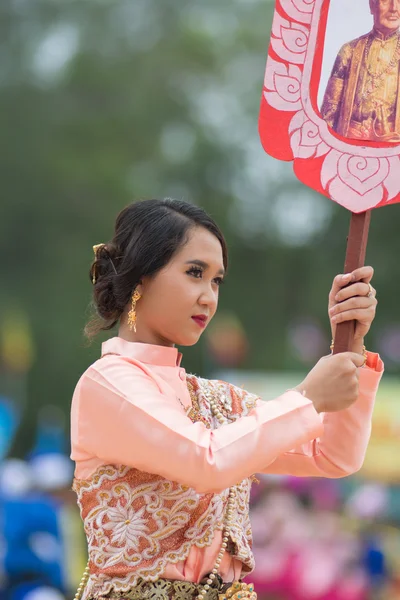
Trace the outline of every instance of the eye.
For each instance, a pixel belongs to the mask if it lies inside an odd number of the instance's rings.
[[[200,267],[196,266],[192,266],[194,267],[190,267],[187,271],[187,275],[188,274],[196,278],[201,279],[203,272],[203,271]]]
[[[223,278],[222,277],[218,277],[214,279],[214,282],[219,286],[220,286],[225,283]]]

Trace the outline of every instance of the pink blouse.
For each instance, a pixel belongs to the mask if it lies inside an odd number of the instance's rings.
[[[367,367],[359,369],[359,398],[353,406],[341,412],[319,415],[310,400],[295,391],[288,391],[269,403],[258,400],[249,414],[215,430],[207,429],[203,423],[191,423],[182,406],[190,407],[191,400],[186,383],[186,372],[180,365],[182,357],[175,348],[128,342],[116,336],[102,344],[102,358],[89,367],[79,381],[74,393],[71,412],[72,459],[76,462],[75,476],[78,483],[92,477],[103,465],[124,465],[174,481],[194,489],[201,494],[220,492],[255,473],[268,473],[337,478],[353,474],[362,466],[371,430],[371,419],[376,392],[383,372],[383,364],[378,355],[369,353]],[[192,546],[185,560],[167,566],[162,577],[197,582],[212,569],[221,544],[221,531],[216,531],[211,545],[201,548]],[[226,582],[240,577],[242,563],[226,553],[219,572]]]

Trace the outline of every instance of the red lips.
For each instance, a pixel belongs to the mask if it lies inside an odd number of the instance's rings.
[[[201,328],[205,328],[208,318],[206,315],[201,314],[199,315],[192,316],[192,318]]]

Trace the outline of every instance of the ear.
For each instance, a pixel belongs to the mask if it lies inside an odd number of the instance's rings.
[[[143,296],[144,292],[145,284],[142,278],[142,281],[141,279],[135,289],[138,291],[141,296]]]

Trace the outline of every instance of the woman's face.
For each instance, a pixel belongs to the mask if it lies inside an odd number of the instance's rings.
[[[134,341],[163,345],[173,345],[190,346],[196,343],[215,313],[218,305],[219,288],[224,276],[224,269],[222,249],[219,240],[207,230],[197,226],[189,232],[189,241],[174,256],[169,263],[153,278],[143,278],[142,282],[137,288],[142,297],[137,303],[137,333]]]

